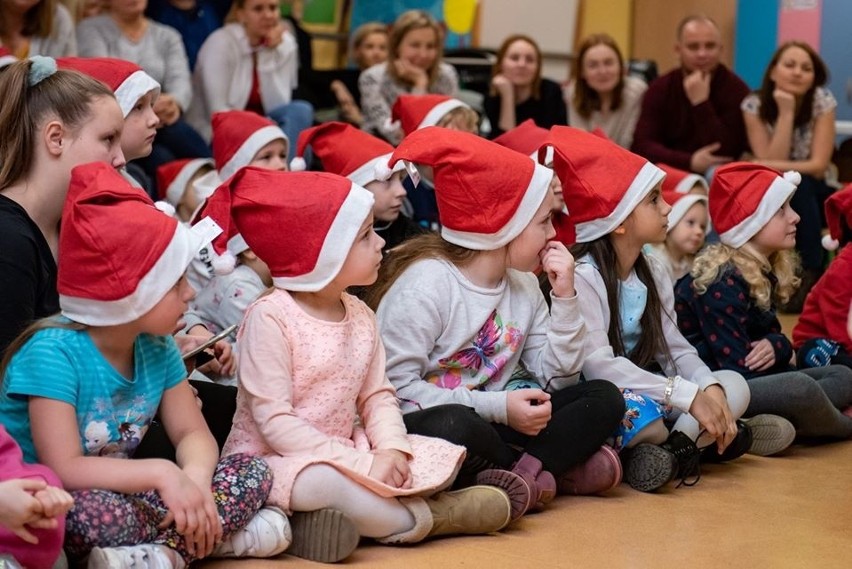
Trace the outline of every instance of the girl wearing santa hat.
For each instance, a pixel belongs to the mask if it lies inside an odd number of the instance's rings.
[[[656,166],[605,139],[577,129],[557,126],[550,129],[555,171],[563,182],[566,204],[575,227],[576,243],[571,250],[577,260],[575,277],[580,309],[587,328],[583,374],[588,379],[609,378],[622,388],[628,409],[617,431],[615,442],[625,463],[625,479],[635,490],[654,491],[677,477],[697,481],[699,448],[707,448],[706,457],[727,451],[723,458],[735,458],[748,450],[749,434],[744,428],[739,434],[736,421],[748,404],[748,388],[739,373],[725,370],[712,373],[678,331],[674,317],[672,285],[663,268],[642,253],[644,244],[664,241],[671,207],[662,199],[660,187],[665,174]],[[670,432],[665,420],[674,421]]]
[[[171,333],[194,293],[183,274],[199,247],[221,231],[213,222],[188,229],[160,211],[106,163],[91,163],[73,169],[59,237],[60,268],[58,286],[61,315],[36,322],[9,347],[4,361],[0,414],[7,430],[21,445],[26,462],[38,457],[54,470],[76,501],[66,520],[66,552],[76,561],[88,555],[89,568],[181,567],[216,550],[219,555],[273,555],[286,548],[286,519],[279,511],[259,511],[271,487],[271,473],[263,460],[242,454],[218,460],[218,449],[189,388],[182,360]],[[132,457],[157,413],[176,448],[176,462],[158,459],[121,460]],[[271,536],[267,529],[273,522],[279,531]],[[94,524],[95,519],[116,522]]]
[[[574,289],[573,260],[563,245],[552,240],[550,181],[553,173],[528,157],[471,134],[432,127],[410,134],[395,151],[381,174],[386,174],[400,161],[433,167],[441,234],[416,237],[392,252],[371,295],[388,355],[388,375],[398,392],[409,432],[440,437],[465,446],[468,451],[458,484],[477,482],[497,485],[508,491],[513,502],[513,519],[550,502],[557,493],[597,493],[619,484],[622,469],[614,451],[601,446],[619,422],[625,406],[616,388],[606,380],[578,384],[585,330]],[[540,265],[553,286],[550,315],[534,272]]]
[[[213,159],[204,158],[177,160],[164,164],[157,169],[159,200],[164,201],[173,207],[178,218],[183,222],[187,223],[191,221],[195,212],[202,205],[203,199],[194,185],[197,180],[214,169]]]
[[[849,285],[852,280],[852,248],[846,246],[852,239],[852,184],[826,199],[825,212],[830,235],[823,239],[824,246],[831,251],[843,247],[830,264],[825,273],[807,296],[803,310],[793,330],[793,345],[797,352],[797,361],[800,367],[819,367],[832,364],[840,364],[852,368],[852,342],[845,325],[848,308],[852,302],[852,289]]]
[[[668,224],[666,237],[663,243],[650,244],[645,249],[646,254],[655,258],[665,269],[673,285],[690,271],[695,256],[704,245],[709,222],[706,196],[698,194],[685,194],[663,190],[662,199],[672,207],[668,215]]]
[[[33,320],[54,314],[60,310],[56,290],[56,256],[59,234],[59,224],[72,166],[99,159],[120,168],[126,163],[119,144],[123,123],[122,112],[112,92],[103,84],[75,71],[57,70],[54,59],[39,57],[10,65],[5,71],[0,91],[3,103],[0,118],[0,211],[0,263],[4,268],[0,277],[0,351],[4,351],[10,342]]]
[[[355,549],[361,536],[375,538],[384,543],[414,543],[430,537],[455,533],[486,533],[499,530],[509,523],[510,503],[505,493],[495,487],[480,487],[438,494],[452,483],[465,450],[441,440],[407,435],[394,392],[385,373],[385,355],[372,312],[360,301],[345,292],[348,286],[372,284],[377,275],[383,241],[373,232],[373,194],[348,179],[329,173],[269,171],[251,167],[240,170],[212,195],[202,211],[227,228],[213,246],[223,252],[233,224],[254,252],[268,264],[275,288],[252,304],[245,316],[238,337],[240,360],[238,404],[233,426],[223,454],[250,453],[264,457],[274,472],[274,484],[267,502],[292,514],[293,542],[289,554],[328,563],[344,559]]]
[[[775,301],[784,302],[793,294],[798,283],[794,250],[799,217],[789,204],[801,178],[795,171],[782,176],[775,170],[755,164],[734,163],[719,168],[714,175],[709,194],[710,215],[720,235],[721,244],[709,247],[696,258],[692,272],[676,286],[678,324],[690,342],[697,347],[702,359],[713,369],[725,368],[735,370],[747,378],[751,396],[746,415],[774,413],[790,421],[795,428],[795,437],[850,438],[852,434],[852,369],[838,365],[796,370],[792,363],[793,349],[776,316]]]

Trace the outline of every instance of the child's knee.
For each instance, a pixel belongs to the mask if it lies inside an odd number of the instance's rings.
[[[724,389],[729,408],[732,414],[736,418],[741,417],[745,412],[750,402],[750,391],[747,382],[743,376],[735,371],[727,370],[718,370],[714,375]]]

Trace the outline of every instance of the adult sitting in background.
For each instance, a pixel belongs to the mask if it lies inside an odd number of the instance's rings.
[[[507,37],[498,51],[497,60],[492,72],[491,92],[484,102],[484,109],[491,126],[490,137],[494,138],[516,126],[527,119],[532,119],[537,126],[548,129],[553,125],[568,125],[568,117],[561,87],[556,82],[541,77],[542,57],[538,44],[528,36],[518,34]]]
[[[648,87],[641,79],[625,75],[624,61],[620,50],[612,37],[606,34],[593,34],[582,42],[572,65],[572,79],[566,91],[569,122],[572,126],[588,131],[600,128],[610,140],[629,150],[633,140],[633,133],[640,113],[642,98]]]
[[[199,50],[209,35],[222,26],[230,8],[231,0],[149,0],[146,14],[152,19],[158,22],[171,27],[178,31],[182,38],[191,70],[194,69]]]
[[[19,59],[25,59],[34,55],[41,55],[53,57],[72,56],[77,54],[77,46],[75,37],[73,20],[68,10],[56,0],[3,0],[0,4],[0,43],[8,48],[11,53]]]
[[[742,80],[719,61],[723,49],[720,32],[715,22],[707,16],[694,15],[686,18],[678,25],[676,48],[682,65],[652,82],[645,94],[639,119],[635,129],[632,150],[653,162],[661,162],[681,169],[704,174],[711,168],[738,158],[747,148],[745,131],[739,106],[750,90]]]
[[[828,70],[822,59],[807,43],[790,40],[779,47],[770,61],[764,74],[760,90],[749,95],[741,104],[748,138],[756,162],[781,171],[795,170],[802,174],[802,180],[791,200],[791,206],[802,219],[797,227],[796,248],[802,258],[802,283],[796,294],[783,309],[792,312],[800,312],[806,295],[822,274],[824,252],[821,245],[822,215],[824,201],[834,190],[823,181],[834,150],[836,99],[824,86],[828,78]]]
[[[231,110],[246,110],[268,117],[277,123],[291,141],[297,140],[299,133],[313,123],[313,107],[305,101],[292,99],[293,90],[297,87],[299,59],[297,43],[293,32],[280,16],[277,0],[234,0],[233,11],[236,21],[228,24],[211,34],[201,47],[193,76],[195,92],[189,118],[194,127],[209,140],[211,133],[210,122],[213,113]],[[292,144],[288,159],[293,157]]]
[[[443,61],[443,37],[437,22],[426,12],[419,10],[410,10],[400,15],[393,25],[389,40],[389,57],[387,62],[375,65],[363,71],[359,78],[359,87],[362,99],[363,129],[384,138],[393,144],[398,144],[402,138],[402,133],[398,126],[390,123],[392,106],[401,94],[440,94],[455,97],[458,91],[458,77],[454,68]]]
[[[109,13],[84,19],[77,26],[77,37],[80,55],[84,57],[110,57],[130,61],[142,67],[146,73],[161,85],[161,93],[154,104],[154,110],[160,122],[153,144],[151,155],[136,161],[143,169],[150,180],[156,180],[156,168],[175,159],[187,158],[210,157],[210,151],[203,139],[183,120],[183,112],[188,108],[192,95],[189,67],[181,38],[175,30],[146,18],[144,13],[148,0],[111,0]]]

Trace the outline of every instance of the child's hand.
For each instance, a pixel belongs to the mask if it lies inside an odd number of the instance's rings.
[[[203,488],[185,472],[175,466],[174,470],[164,477],[164,482],[158,490],[161,498],[168,509],[168,513],[159,526],[162,530],[174,523],[176,531],[185,538],[187,550],[191,555],[201,558],[209,555],[222,536],[222,531],[209,483]]]
[[[724,432],[722,437],[717,439],[717,448],[720,455],[724,450],[733,440],[736,436],[738,431],[736,421],[730,410],[724,390],[717,383],[704,389],[704,393],[718,404],[722,410],[727,428]]]
[[[0,525],[4,526],[24,541],[31,544],[38,544],[38,538],[27,530],[25,526],[41,518],[43,514],[42,504],[33,496],[33,492],[43,491],[47,486],[46,481],[35,479],[12,479],[0,483]]]
[[[42,515],[46,518],[54,518],[65,514],[73,507],[74,503],[73,497],[63,489],[55,486],[47,486],[45,489],[35,492],[34,497],[40,502],[42,509]]]
[[[552,288],[552,292],[555,297],[571,297],[575,295],[574,284],[574,259],[563,243],[556,241],[549,241],[542,251],[541,256],[542,269],[546,274],[550,283]]]
[[[197,369],[204,374],[211,373],[223,376],[233,376],[236,372],[237,362],[231,345],[228,341],[223,339],[213,345],[212,348],[216,357]]]
[[[410,469],[407,456],[400,451],[391,449],[372,450],[371,452],[374,456],[373,463],[370,469],[369,476],[386,484],[395,488],[410,488],[412,482]]]
[[[746,357],[744,361],[745,365],[752,371],[763,371],[772,367],[775,363],[775,352],[769,339],[763,339],[759,341],[751,343],[752,349]]]
[[[507,413],[509,426],[520,433],[530,436],[535,436],[546,427],[551,417],[552,409],[550,401],[551,395],[539,389],[519,389],[507,392]]]
[[[724,441],[724,437],[728,427],[725,413],[713,396],[709,395],[704,391],[699,390],[690,407],[689,412],[699,423],[705,431],[718,441]]]

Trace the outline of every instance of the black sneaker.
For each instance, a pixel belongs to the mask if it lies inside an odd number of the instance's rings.
[[[753,437],[751,429],[745,422],[738,420],[737,425],[738,431],[735,437],[725,449],[722,454],[719,454],[715,442],[706,448],[701,449],[701,462],[708,463],[717,463],[726,462],[738,458],[750,450],[753,442]]]
[[[677,487],[682,485],[689,486],[695,485],[700,479],[700,460],[701,454],[695,443],[685,434],[679,431],[672,431],[667,440],[660,446],[674,455],[677,462],[677,476],[681,479]]]
[[[644,443],[632,448],[624,449],[620,455],[624,472],[623,479],[634,489],[644,492],[652,492],[666,485],[676,477],[678,470],[677,460],[672,453],[658,445]]]

